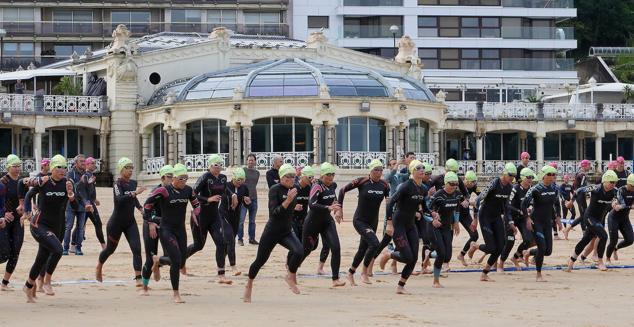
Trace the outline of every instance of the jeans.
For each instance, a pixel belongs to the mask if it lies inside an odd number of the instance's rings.
[[[249,217],[248,228],[249,240],[255,240],[255,236],[256,226],[255,222],[258,206],[256,199],[251,199],[251,203],[248,205],[244,204],[241,210],[238,231],[237,235],[239,240],[243,240],[244,232],[244,224],[245,218],[247,214],[248,209]]]
[[[65,222],[64,245],[63,243],[64,249],[68,250],[70,242],[72,228],[75,221],[75,217],[77,217],[77,222],[76,227],[77,231],[76,246],[77,249],[81,249],[82,243],[84,239],[85,231],[85,227],[86,211],[74,211],[69,205],[66,209],[65,218]]]

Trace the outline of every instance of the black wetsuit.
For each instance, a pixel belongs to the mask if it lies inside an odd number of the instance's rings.
[[[521,204],[522,212],[528,216],[528,207],[532,206],[531,218],[533,223],[533,235],[537,248],[530,251],[530,255],[535,256],[536,271],[541,273],[544,257],[552,255],[553,235],[552,231],[553,227],[552,224],[556,217],[559,217],[561,211],[559,197],[559,192],[555,182],[547,186],[542,182],[532,187],[527,193]]]
[[[244,203],[244,197],[249,195],[247,186],[243,184],[237,189],[231,181],[227,185],[228,192],[223,195],[219,208],[220,217],[223,225],[222,229],[225,247],[225,251],[228,257],[231,267],[236,265],[235,240],[237,235],[241,209]],[[231,203],[233,194],[236,194],[238,199],[238,204],[233,210],[231,207]]]
[[[528,168],[520,163],[516,168],[517,173],[515,177],[515,183],[519,184],[520,182],[521,184],[521,172],[524,168]]]
[[[469,235],[469,239],[465,243],[461,252],[461,255],[465,255],[469,249],[472,242],[477,242],[479,235],[477,229],[472,231],[470,226],[473,222],[473,218],[470,211],[469,207],[465,208],[461,206],[459,207],[460,215],[460,222],[463,227]],[[472,194],[480,195],[480,190],[475,182],[474,185],[470,188],[465,187],[467,191],[465,195],[465,199],[469,200]]]
[[[573,222],[576,218],[576,210],[574,204],[569,210],[565,205],[566,201],[571,201],[574,195],[574,190],[572,185],[565,183],[559,184],[559,193],[561,200],[562,216],[562,220],[565,220],[566,220],[568,216],[568,212],[572,213],[571,214],[571,219]],[[565,221],[563,223],[566,227],[566,223]]]
[[[10,255],[10,247],[8,238],[6,234],[6,230],[5,232],[3,227],[0,231],[0,263],[5,263],[9,259]],[[6,188],[4,184],[0,183],[0,218],[3,218],[5,213],[5,208]]]
[[[464,199],[463,195],[458,189],[451,194],[441,188],[430,198],[430,211],[438,213],[441,224],[440,228],[432,226],[432,240],[434,248],[436,252],[436,258],[434,262],[434,268],[438,273],[442,267],[443,263],[449,263],[452,256],[452,247],[453,235],[452,224],[459,222],[460,216],[459,210],[460,204]]]
[[[480,195],[480,202],[478,215],[481,229],[485,243],[480,245],[479,250],[491,255],[486,263],[493,268],[497,262],[498,258],[504,249],[506,236],[504,217],[511,217],[507,213],[507,202],[513,187],[512,182],[506,185],[502,184],[500,178],[494,178],[489,185]],[[485,268],[482,272],[487,273],[490,271]]]
[[[390,199],[387,210],[388,219],[392,219],[394,228],[393,239],[396,247],[395,251],[391,253],[391,258],[400,262],[405,263],[401,275],[401,279],[408,279],[413,271],[417,261],[419,246],[419,237],[418,233],[416,213],[419,213],[421,217],[428,211],[426,206],[427,190],[423,185],[417,185],[413,179],[410,179],[399,186],[398,190]],[[399,282],[400,287],[405,283]]]
[[[119,178],[113,186],[114,209],[106,227],[107,237],[106,248],[99,254],[99,263],[104,264],[109,256],[113,254],[117,247],[122,234],[124,234],[130,247],[133,257],[133,267],[135,271],[141,271],[142,267],[141,244],[139,232],[134,215],[134,208],[140,209],[142,208],[134,193],[137,187],[137,182],[134,180],[127,180]],[[135,277],[141,279],[140,275]]]
[[[626,185],[627,183],[627,178],[629,174],[627,170],[619,171],[615,169],[614,171],[616,174],[618,178],[618,180],[616,184],[616,188],[619,188]]]
[[[579,209],[579,216],[571,223],[571,227],[573,228],[578,225],[581,224],[582,229],[585,230],[586,228],[586,221],[584,218],[585,211],[587,208],[587,201],[585,192],[575,192],[574,198],[577,205]],[[587,178],[586,174],[582,169],[575,175],[575,179],[573,185],[573,191],[587,186]]]
[[[56,182],[51,178],[45,184],[41,180],[41,176],[30,180],[29,185],[33,187],[34,192],[38,199],[37,203],[38,211],[31,219],[30,224],[31,234],[38,243],[38,251],[34,262],[29,273],[29,279],[35,280],[44,268],[48,274],[53,274],[61,258],[63,249],[61,239],[61,233],[65,224],[65,210],[69,199],[66,189],[66,177]],[[78,203],[74,200],[69,202],[73,209],[77,209]]]
[[[308,213],[310,191],[312,187],[312,183],[307,185],[303,187],[298,183],[296,183],[295,186],[298,190],[296,198],[296,203],[302,205],[302,210],[296,211],[294,209],[293,216],[293,220],[292,227],[294,232],[298,239],[301,239],[302,235],[304,221]]]
[[[582,238],[575,247],[575,254],[578,256],[591,241],[594,237],[598,237],[597,254],[601,260],[604,254],[608,236],[604,228],[604,218],[606,214],[611,208],[611,204],[616,196],[616,188],[606,192],[602,184],[592,186],[588,186],[583,188],[577,189],[577,194],[585,197],[585,193],[590,193],[590,202],[584,214],[583,218],[587,225]],[[572,257],[573,261],[576,259]]]
[[[13,273],[17,265],[24,239],[24,228],[20,221],[21,220],[22,212],[18,213],[18,208],[20,204],[20,200],[24,198],[26,191],[21,179],[14,180],[7,174],[0,178],[0,183],[4,184],[6,192],[4,208],[6,212],[11,212],[14,218],[11,222],[6,221],[6,226],[0,232],[0,238],[5,238],[9,246],[9,257],[6,263],[5,271],[11,274]],[[3,279],[3,284],[8,284],[8,281]]]
[[[224,275],[225,269],[224,265],[226,253],[226,247],[223,227],[227,224],[223,224],[219,212],[219,206],[220,202],[208,202],[207,198],[217,195],[224,196],[229,191],[227,177],[222,174],[215,176],[209,172],[205,172],[197,181],[194,187],[194,191],[201,205],[201,213],[196,217],[192,216],[190,224],[194,243],[188,246],[187,251],[187,258],[204,248],[208,234],[210,234],[216,246],[215,257],[219,275]]]
[[[374,258],[379,245],[379,241],[376,235],[376,231],[378,227],[378,219],[380,207],[383,200],[389,196],[389,184],[385,181],[381,179],[375,182],[368,177],[362,177],[356,179],[342,188],[339,193],[339,201],[343,204],[345,193],[354,189],[358,189],[358,201],[353,218],[353,226],[360,236],[359,246],[351,265],[350,272],[354,273],[361,262],[367,267]]]
[[[613,252],[622,248],[632,245],[634,241],[634,232],[629,218],[629,214],[631,210],[631,207],[634,203],[634,191],[628,191],[627,186],[623,186],[617,189],[617,200],[624,208],[616,212],[613,208],[608,216],[609,243],[606,250],[607,257],[610,258]],[[619,230],[623,236],[623,240],[617,244],[618,240],[618,234]]]
[[[96,236],[100,244],[106,244],[104,237],[102,223],[96,203],[96,193],[95,182],[90,182],[91,178],[93,178],[94,174],[90,172],[86,171],[83,175],[77,188],[82,188],[85,190],[81,193],[88,195],[84,202],[92,206],[92,212],[86,212],[86,218],[84,221],[84,233],[86,223],[89,219],[92,222],[95,229]],[[74,228],[72,232],[72,238],[71,236],[72,243],[70,244],[76,245],[77,229],[78,228]]]
[[[187,204],[190,203],[194,209],[192,216],[199,214],[199,202],[192,188],[186,185],[181,189],[175,189],[172,185],[157,187],[148,197],[144,205],[144,220],[156,223],[160,225],[159,233],[162,246],[169,258],[171,263],[170,270],[170,278],[173,291],[179,289],[180,268],[185,266],[187,250],[187,238],[185,225],[187,210]],[[160,217],[153,215],[154,210],[157,206],[161,215]]]
[[[303,229],[302,242],[304,250],[304,258],[317,248],[318,244],[318,235],[321,234],[324,245],[328,247],[332,253],[331,263],[332,275],[333,280],[339,279],[339,272],[341,256],[339,239],[334,218],[330,215],[330,211],[329,207],[338,199],[335,192],[337,185],[333,182],[330,186],[326,186],[322,181],[318,181],[313,184],[310,192],[309,201],[309,211],[304,223]]]
[[[142,233],[145,250],[145,262],[142,269],[142,277],[146,286],[152,273],[153,260],[153,256],[158,254],[158,246],[160,238],[160,229],[157,230],[157,237],[153,239],[150,235],[149,222],[154,222],[160,227],[159,223],[162,216],[160,209],[160,206],[153,206],[152,211],[147,216],[144,211]],[[159,258],[159,265],[169,265],[172,263],[167,256],[163,256]],[[157,189],[163,186],[161,183],[152,190],[153,193]],[[146,216],[151,219],[146,219]]]
[[[282,204],[287,198],[288,189],[280,184],[275,184],[269,190],[269,199],[268,203],[269,213],[269,219],[261,236],[255,260],[251,265],[249,269],[249,278],[254,279],[257,275],[259,271],[266,262],[275,246],[279,244],[289,250],[289,254],[287,262],[288,270],[292,273],[296,273],[299,266],[304,258],[304,254],[301,243],[292,231],[292,224],[294,212],[294,208],[297,202],[297,197],[285,208]]]
[[[533,233],[527,229],[525,222],[525,216],[521,209],[521,205],[530,187],[525,188],[520,184],[515,184],[509,198],[507,205],[507,215],[511,215],[511,217],[507,217],[506,231],[507,235],[504,249],[500,257],[501,261],[506,261],[511,252],[516,240],[511,228],[510,227],[510,221],[512,221],[519,231],[522,237],[522,242],[518,247],[514,256],[515,260],[520,258],[524,250],[528,249],[532,246],[533,238]]]

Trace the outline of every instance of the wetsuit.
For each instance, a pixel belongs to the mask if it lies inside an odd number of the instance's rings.
[[[498,258],[504,249],[506,236],[504,217],[511,217],[507,213],[507,202],[512,190],[512,184],[503,185],[500,178],[495,178],[484,191],[480,195],[479,216],[480,227],[485,243],[480,245],[479,250],[491,255],[486,263],[493,268],[497,262]],[[482,273],[487,273],[490,271],[485,268]]]
[[[608,217],[609,243],[606,252],[607,257],[610,258],[613,252],[619,249],[632,245],[634,241],[634,232],[629,217],[631,207],[634,203],[634,191],[628,191],[626,186],[622,186],[617,191],[617,202],[624,207],[620,211],[611,210]],[[619,230],[623,236],[623,241],[617,244],[618,240],[618,234]]]
[[[131,250],[133,258],[133,265],[134,271],[141,271],[142,267],[141,244],[139,232],[134,215],[134,208],[140,209],[142,208],[137,198],[134,194],[137,188],[137,182],[131,179],[127,180],[119,178],[113,186],[114,209],[106,227],[107,237],[106,248],[99,254],[99,263],[104,264],[109,257],[116,249],[123,233],[127,240]],[[140,275],[134,277],[140,279]]]
[[[511,217],[507,217],[506,224],[506,237],[505,246],[500,258],[503,262],[507,259],[515,243],[515,236],[510,225],[511,220],[519,231],[522,237],[522,242],[518,247],[514,257],[515,259],[519,259],[523,251],[528,249],[532,246],[533,238],[533,233],[526,228],[524,213],[521,210],[521,204],[524,199],[526,194],[531,187],[525,188],[520,184],[515,184],[507,202],[507,215],[511,215]]]
[[[318,235],[321,234],[324,245],[328,247],[332,253],[331,263],[332,275],[332,280],[338,280],[341,256],[340,247],[340,243],[334,219],[331,215],[329,207],[337,200],[336,191],[337,185],[333,182],[330,186],[326,186],[323,182],[319,180],[313,184],[309,197],[309,211],[304,223],[303,229],[302,242],[304,250],[304,258],[317,248],[318,244]]]
[[[586,221],[584,218],[585,211],[587,208],[587,201],[585,192],[575,192],[575,201],[579,209],[579,216],[571,223],[571,227],[573,228],[578,225],[581,224],[582,229],[585,230],[586,228]],[[573,191],[587,186],[587,178],[586,174],[582,169],[575,175],[575,179],[573,185]]]
[[[421,217],[428,212],[426,203],[427,191],[423,185],[417,185],[413,179],[410,179],[399,186],[398,190],[390,199],[387,210],[388,219],[392,219],[394,229],[393,238],[396,247],[395,251],[391,253],[391,258],[405,264],[400,275],[402,279],[408,279],[413,271],[417,261],[419,246],[419,237],[418,233],[416,213],[419,213]],[[404,286],[404,283],[399,281],[399,286]]]
[[[530,251],[530,255],[535,256],[536,272],[541,272],[544,256],[550,256],[552,253],[553,238],[552,227],[553,222],[561,213],[558,188],[555,183],[547,186],[541,182],[530,188],[522,202],[521,206],[523,214],[528,216],[528,207],[532,206],[531,218],[533,223],[533,238],[538,247]]]
[[[235,240],[237,235],[241,209],[244,204],[244,197],[249,195],[248,187],[243,183],[237,190],[233,183],[229,182],[227,185],[228,192],[223,195],[219,208],[219,212],[223,226],[222,230],[225,247],[225,251],[228,257],[231,266],[236,266]],[[238,203],[235,209],[231,209],[232,194],[237,194]]]
[[[279,244],[289,250],[289,254],[287,264],[289,272],[296,273],[298,268],[304,257],[304,252],[301,244],[299,240],[292,231],[292,224],[294,212],[294,208],[297,202],[297,197],[284,209],[283,203],[287,198],[288,189],[280,184],[275,184],[269,190],[269,198],[268,202],[269,214],[269,219],[261,236],[255,260],[251,265],[249,269],[249,278],[254,279],[257,275],[259,271],[266,262],[275,246]]]
[[[520,182],[521,184],[521,175],[520,175],[522,170],[527,167],[522,164],[519,164],[517,167],[517,175],[515,177],[515,183],[519,184]]]
[[[216,177],[210,172],[205,172],[197,181],[194,187],[194,191],[201,205],[201,213],[196,217],[192,216],[190,223],[194,243],[189,245],[187,249],[187,258],[204,248],[208,232],[211,236],[216,246],[215,254],[215,258],[218,269],[218,275],[224,275],[225,271],[224,265],[226,253],[226,247],[223,234],[223,225],[219,212],[219,202],[208,202],[207,198],[217,195],[223,196],[229,192],[227,178],[224,174],[220,174]]]
[[[611,203],[615,198],[617,193],[616,188],[606,192],[601,183],[593,186],[589,186],[577,189],[577,194],[585,197],[585,193],[590,193],[590,203],[585,211],[583,219],[586,221],[587,226],[582,238],[575,247],[575,254],[578,256],[591,241],[594,237],[598,237],[597,254],[601,260],[604,254],[608,236],[604,228],[604,218],[606,214],[611,208]],[[571,258],[574,262],[577,259]]]
[[[379,241],[376,235],[376,231],[378,227],[378,217],[381,204],[383,200],[389,196],[389,184],[385,181],[381,179],[375,182],[367,176],[356,179],[342,188],[339,193],[339,202],[343,204],[345,193],[358,188],[358,203],[353,218],[353,226],[360,236],[359,246],[351,265],[350,272],[354,273],[361,262],[367,267],[374,258],[379,245]]]
[[[9,259],[10,255],[10,249],[9,240],[6,234],[6,232],[3,227],[0,231],[0,263],[5,263]],[[0,183],[0,218],[3,218],[5,213],[5,208],[6,188],[4,184]]]
[[[432,242],[436,253],[436,258],[434,262],[434,273],[439,274],[442,267],[443,263],[449,263],[452,256],[452,247],[453,235],[452,224],[458,223],[460,218],[459,208],[464,198],[463,194],[458,189],[451,194],[447,193],[444,189],[440,189],[430,198],[430,210],[438,214],[441,225],[440,227],[435,227],[431,225]]]
[[[187,250],[187,238],[185,225],[188,201],[194,209],[193,216],[196,216],[200,211],[199,202],[192,188],[186,185],[181,189],[176,189],[171,185],[157,187],[148,197],[144,205],[144,220],[155,223],[160,225],[159,234],[162,247],[168,256],[171,262],[170,271],[170,278],[173,291],[179,289],[180,268],[185,266]],[[157,207],[161,215],[160,217],[153,214]]]
[[[469,239],[465,243],[461,252],[462,257],[466,254],[469,249],[472,242],[477,242],[479,235],[477,229],[472,231],[470,226],[473,222],[473,218],[470,211],[469,207],[465,208],[461,206],[458,208],[460,212],[460,222],[463,227],[469,235]],[[475,182],[474,185],[470,188],[465,187],[468,193],[464,194],[465,199],[469,200],[472,194],[480,195],[480,190]]]
[[[618,178],[618,180],[615,187],[617,188],[621,188],[621,187],[626,185],[627,183],[627,178],[629,174],[627,170],[624,169],[623,171],[614,170]]]
[[[69,201],[66,185],[67,179],[63,178],[57,182],[50,178],[46,183],[41,182],[41,177],[37,177],[29,180],[29,186],[33,187],[34,193],[37,194],[38,201],[37,202],[38,212],[31,217],[30,226],[31,234],[38,243],[38,251],[34,262],[29,273],[29,279],[35,280],[44,268],[47,273],[52,275],[61,258],[63,249],[61,241],[61,232],[65,223],[65,214],[67,202],[75,210],[78,205],[77,200]]]
[[[308,184],[307,186],[303,187],[298,183],[294,185],[298,190],[296,197],[296,203],[302,205],[302,210],[297,211],[293,210],[293,218],[292,227],[293,231],[299,240],[302,237],[303,225],[308,212],[308,207],[310,191],[312,187],[312,184]]]
[[[565,206],[565,202],[572,200],[572,196],[574,195],[574,191],[572,185],[566,183],[562,183],[559,187],[559,194],[561,199],[562,217],[563,220],[566,220],[569,212],[571,213],[571,220],[574,221],[576,217],[576,210],[574,205],[569,209]],[[566,222],[564,222],[564,226],[566,226]]]
[[[153,206],[152,211],[148,214],[144,213],[143,218],[142,233],[145,250],[145,262],[142,269],[142,276],[144,284],[147,286],[152,273],[153,260],[153,256],[158,254],[158,246],[160,238],[160,220],[162,216],[160,209],[160,206]],[[157,237],[153,239],[150,235],[149,226],[150,221],[158,224]],[[159,259],[159,266],[172,264],[168,257],[162,255]],[[163,186],[161,183],[152,190],[153,193],[157,189]]]
[[[5,271],[8,273],[12,274],[16,268],[24,238],[24,228],[21,223],[22,209],[18,213],[18,209],[26,191],[24,185],[20,179],[15,180],[10,177],[8,173],[1,178],[0,177],[0,182],[4,185],[6,192],[4,208],[6,212],[11,212],[14,218],[12,222],[7,221],[2,233],[0,233],[0,236],[6,239],[9,246],[9,257],[6,264]],[[2,282],[4,285],[8,285],[8,281],[3,279]]]

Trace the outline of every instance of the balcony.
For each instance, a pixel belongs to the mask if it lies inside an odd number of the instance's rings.
[[[287,163],[293,166],[301,166],[299,167],[307,166],[313,164],[313,151],[306,151],[304,152],[257,152],[253,153],[256,158],[256,167],[259,169],[268,169],[272,167],[273,159],[277,156],[282,156],[283,163]]]
[[[573,59],[563,58],[502,58],[502,70],[532,71],[575,71],[575,63]]]
[[[211,154],[190,154],[186,155],[180,156],[180,162],[182,163],[187,167],[188,171],[199,172],[203,172],[208,170],[208,166],[207,161]],[[218,153],[223,159],[223,167],[227,167],[228,159],[229,154],[227,153]],[[158,173],[158,170],[151,172],[154,173]],[[159,167],[159,169],[163,166]]]
[[[574,27],[535,27],[513,26],[503,26],[501,30],[501,37],[507,39],[537,39],[560,40],[574,40]]]
[[[474,102],[447,102],[447,110],[446,114],[448,119],[465,120],[472,120],[479,116],[481,120],[531,120],[540,119],[540,109],[538,103],[517,102],[501,103],[483,103],[482,113],[478,116],[478,105]],[[598,115],[597,108],[597,104],[579,103],[580,104],[557,103],[544,103],[542,111],[544,120],[555,120],[559,121],[576,120],[584,121],[585,120],[634,121],[634,104],[603,104],[603,109],[600,116]]]
[[[85,116],[98,116],[107,115],[107,97],[103,96],[76,96],[54,95],[11,94],[0,94],[0,111],[29,114],[62,115]]]
[[[370,26],[350,25],[344,25],[343,30],[343,38],[393,38],[393,34],[390,30],[391,25],[374,25]],[[399,31],[395,34],[398,39],[402,36],[402,26],[399,26]]]
[[[384,165],[387,163],[387,158],[388,154],[385,152],[373,152],[351,151],[336,151],[337,160],[337,164],[340,168],[349,169],[365,169],[370,162],[375,159],[379,159]]]
[[[403,0],[343,0],[343,5],[346,6],[403,6]]]
[[[15,37],[61,37],[110,39],[113,31],[119,23],[110,21],[104,22],[65,22],[39,21],[37,22],[1,22],[0,26],[6,30],[8,36]],[[227,24],[203,22],[173,22],[169,23],[161,22],[126,22],[125,24],[132,33],[132,37],[136,37],[163,32],[188,32],[209,33],[216,27],[223,26],[228,28],[239,34],[266,35],[274,35],[289,36],[289,25],[284,23],[274,24]]]
[[[502,0],[502,6],[505,7],[532,8],[568,8],[572,9],[576,7],[574,7],[574,0]]]

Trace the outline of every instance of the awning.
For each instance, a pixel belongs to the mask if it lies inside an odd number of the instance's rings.
[[[28,80],[37,77],[64,76],[75,75],[77,74],[72,71],[65,69],[32,69],[30,70],[24,70],[11,72],[0,74],[0,81],[19,80]]]

